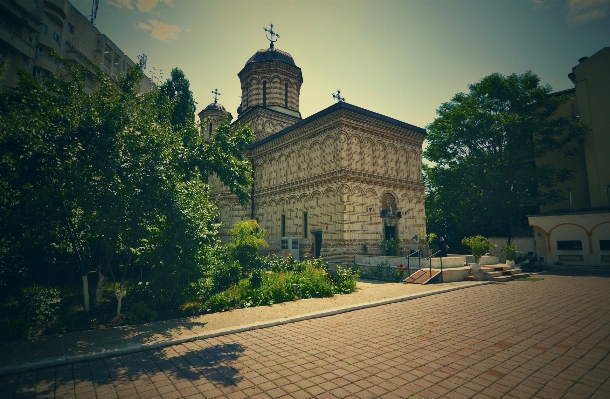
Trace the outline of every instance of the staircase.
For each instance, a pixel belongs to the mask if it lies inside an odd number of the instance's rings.
[[[484,274],[484,280],[491,280],[499,282],[505,282],[519,278],[528,277],[530,276],[530,273],[526,273],[522,272],[521,268],[514,266],[508,266],[504,264],[497,264],[495,265],[487,265],[481,266],[481,270]]]
[[[441,273],[441,271],[433,268],[431,274],[429,269],[420,269],[413,273],[407,278],[403,281],[406,283],[410,283],[425,284],[429,283],[437,276]]]

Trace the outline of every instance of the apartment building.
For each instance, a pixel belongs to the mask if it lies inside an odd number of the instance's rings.
[[[17,67],[24,68],[35,76],[44,77],[53,74],[57,67],[57,63],[50,54],[51,49],[56,50],[62,57],[90,68],[90,63],[98,64],[108,75],[117,76],[126,73],[137,64],[128,56],[109,38],[99,30],[67,0],[0,0],[0,62],[7,60],[8,68],[5,75],[0,81],[0,85],[14,86],[17,82]],[[146,76],[141,83],[140,90],[145,91],[152,87],[152,82]]]

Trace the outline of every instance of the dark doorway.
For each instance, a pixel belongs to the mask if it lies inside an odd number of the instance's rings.
[[[396,231],[396,226],[384,226],[384,238],[385,240],[389,240],[397,238]]]
[[[319,258],[320,256],[321,249],[322,243],[322,232],[312,232],[312,233],[314,237],[314,258]]]

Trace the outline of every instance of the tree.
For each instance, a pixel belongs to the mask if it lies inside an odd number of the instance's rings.
[[[0,267],[11,261],[2,254],[12,254],[21,242],[24,265],[31,270],[36,259],[27,259],[27,253],[49,253],[53,266],[62,261],[77,266],[83,280],[84,310],[89,311],[88,276],[90,270],[97,269],[99,277],[95,303],[100,303],[104,279],[112,277],[119,317],[131,270],[136,265],[149,270],[159,298],[175,305],[208,265],[213,263],[219,247],[215,205],[209,201],[208,175],[214,173],[244,201],[248,200],[251,166],[242,153],[254,136],[248,127],[232,128],[225,123],[214,135],[215,139],[208,143],[199,135],[199,128],[187,112],[175,111],[183,105],[180,95],[168,101],[162,89],[156,88],[142,94],[137,89],[143,75],[140,68],[133,68],[127,75],[115,80],[93,65],[95,86],[89,89],[86,82],[89,72],[81,66],[62,59],[55,54],[60,66],[55,75],[48,79],[36,79],[24,70],[19,71],[20,82],[14,89],[3,88],[0,104],[0,247]],[[182,91],[192,98],[185,75],[176,73]]]
[[[256,220],[237,221],[229,230],[228,234],[231,238],[231,242],[226,246],[234,259],[240,263],[244,272],[248,272],[258,267],[257,261],[259,256],[258,251],[260,247],[268,247],[268,243],[265,239],[267,235],[267,231],[260,227]]]
[[[193,123],[195,119],[196,106],[190,86],[190,82],[186,78],[182,70],[178,68],[173,68],[171,72],[171,77],[161,85],[159,100],[162,102],[174,102],[173,106],[171,110],[171,122],[176,129]]]
[[[555,184],[573,178],[571,171],[547,165],[536,165],[535,160],[550,152],[559,152],[568,157],[575,154],[575,143],[583,143],[588,129],[585,124],[570,119],[553,117],[557,110],[569,98],[565,96],[551,96],[551,86],[541,86],[538,77],[529,71],[523,74],[506,76],[495,73],[469,86],[469,93],[459,93],[437,110],[438,117],[428,127],[427,146],[423,157],[436,164],[424,168],[427,187],[426,208],[428,228],[452,239],[452,245],[460,246],[460,237],[479,234],[489,235],[500,234],[511,237],[511,225],[527,225],[525,214],[536,212],[537,206],[551,204],[563,199]]]

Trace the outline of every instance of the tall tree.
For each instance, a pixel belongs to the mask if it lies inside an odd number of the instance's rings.
[[[171,113],[171,123],[177,128],[185,126],[193,123],[195,119],[196,105],[190,86],[189,80],[185,76],[182,70],[178,68],[173,68],[169,78],[161,86],[159,99],[163,102],[172,102]]]
[[[585,124],[566,118],[555,117],[558,107],[569,99],[565,96],[551,96],[552,87],[540,85],[539,77],[529,71],[520,75],[514,74],[507,76],[495,73],[469,86],[469,93],[459,93],[437,110],[438,117],[428,127],[428,145],[423,156],[435,165],[424,168],[427,190],[426,207],[428,227],[444,235],[449,235],[457,244],[463,236],[482,234],[496,234],[500,232],[511,238],[511,225],[527,225],[525,214],[535,211],[535,206],[551,204],[563,199],[555,183],[573,178],[571,171],[547,165],[535,164],[535,160],[550,152],[559,152],[567,157],[574,155],[577,147],[575,143],[584,141],[588,129]]]
[[[199,129],[189,112],[176,113],[181,100],[162,101],[165,95],[160,87],[143,94],[137,91],[143,72],[138,67],[116,81],[95,67],[94,88],[87,87],[88,70],[56,56],[61,67],[51,79],[35,79],[23,69],[17,88],[3,88],[0,104],[0,236],[0,267],[9,263],[3,254],[11,254],[20,242],[28,244],[21,253],[45,251],[66,256],[82,275],[85,311],[89,309],[88,272],[95,267],[99,276],[96,302],[101,301],[101,289],[107,276],[113,278],[119,316],[130,270],[136,265],[154,270],[160,297],[177,301],[192,282],[198,278],[214,254],[217,243],[216,209],[208,200],[207,176],[215,173],[246,201],[251,169],[241,153],[254,136],[248,127],[232,128],[225,124],[209,144],[199,134]],[[176,74],[187,94],[192,98],[185,75]],[[232,146],[227,153],[221,153],[227,146]]]

